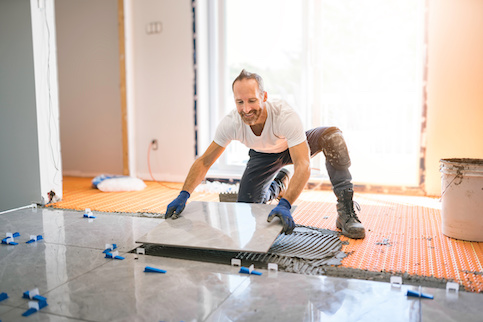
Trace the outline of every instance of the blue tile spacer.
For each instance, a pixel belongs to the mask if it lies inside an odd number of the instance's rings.
[[[30,308],[21,315],[25,317],[32,315],[34,313],[39,312],[34,308]]]
[[[26,299],[34,299],[40,302],[46,302],[47,299],[45,297],[41,296],[38,294],[32,297],[30,297],[30,291],[25,291],[22,297]]]
[[[112,245],[112,246],[110,249],[109,247],[104,250],[103,253],[111,253],[109,252],[117,248],[117,244],[109,244]],[[106,248],[107,246],[108,244],[106,244]]]
[[[156,268],[148,266],[146,266],[144,272],[162,273],[164,273],[162,274],[166,273],[166,271],[161,269]]]
[[[111,258],[120,260],[124,260],[125,258],[121,256],[115,255],[117,256],[112,256],[114,255],[108,252],[107,254],[106,252],[105,258]]]
[[[36,306],[38,306],[38,310],[36,307],[28,307],[30,308],[21,315],[24,316],[29,316],[37,312],[48,305],[46,301],[41,301],[37,302]],[[30,306],[30,301],[29,304]]]
[[[2,239],[1,243],[7,245],[18,245],[18,243],[14,242],[14,241],[13,237],[7,237],[3,239]]]
[[[7,299],[8,297],[7,293],[3,292],[1,293],[0,294],[0,302]]]
[[[45,297],[38,295],[36,295],[32,298],[40,302],[46,302],[47,299]]]
[[[422,298],[430,299],[434,299],[434,297],[433,295],[411,290],[407,290],[407,294],[406,295],[408,296]]]
[[[25,243],[31,243],[42,240],[43,239],[42,235],[38,235],[34,238],[36,239],[31,239]]]
[[[239,273],[247,274],[258,275],[262,275],[262,273],[254,270],[253,269],[250,273],[250,269],[246,267],[243,267],[243,265],[240,269]]]

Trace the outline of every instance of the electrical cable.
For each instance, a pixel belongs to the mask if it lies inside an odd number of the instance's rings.
[[[167,185],[163,183],[156,180],[153,175],[151,170],[150,159],[150,152],[152,148],[153,143],[152,141],[149,145],[148,150],[148,154],[147,158],[148,168],[152,181],[153,181],[169,189],[174,190],[181,190],[178,188],[174,188]]]

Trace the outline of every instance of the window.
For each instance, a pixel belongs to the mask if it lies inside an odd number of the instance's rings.
[[[264,79],[269,98],[283,98],[298,111],[307,129],[319,126],[337,126],[343,131],[351,154],[352,164],[350,169],[355,183],[418,186],[419,177],[420,131],[421,125],[423,53],[423,2],[415,0],[399,1],[368,0],[362,1],[340,0],[231,0],[223,2],[216,17],[219,28],[217,40],[222,58],[216,61],[221,72],[217,74],[222,98],[217,108],[211,109],[209,113],[216,113],[218,120],[229,111],[235,107],[231,90],[231,82],[243,68],[260,74]],[[246,148],[238,142],[231,143],[217,167],[226,173],[241,174],[248,157]],[[325,157],[321,154],[312,160],[312,174],[326,176]]]

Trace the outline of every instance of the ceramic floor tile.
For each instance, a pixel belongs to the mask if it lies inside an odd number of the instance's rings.
[[[279,272],[275,277],[265,274],[261,276],[251,276],[249,281],[244,282],[219,308],[210,315],[207,321],[348,321],[418,321],[420,303],[406,299],[404,289],[391,287],[390,284],[328,277],[309,276]]]
[[[134,240],[150,231],[165,219],[136,217],[112,214],[94,213],[95,219],[82,218],[83,214],[74,212],[75,216],[81,216],[79,221],[72,225],[66,227],[65,231],[65,235],[60,237],[56,242],[67,245],[105,249],[105,244],[117,244],[119,252],[127,252],[140,245]]]
[[[483,293],[478,293],[460,292],[456,293],[452,292],[448,292],[444,289],[432,289],[428,292],[436,298],[431,301],[426,300],[422,302],[422,311],[423,321],[428,321],[447,322],[452,321],[456,322],[465,321],[470,321],[479,322],[483,321]]]
[[[103,253],[99,250],[45,243],[44,240],[36,243],[0,247],[0,291],[8,294],[9,298],[2,302],[10,306],[17,306],[27,301],[22,298],[23,292],[38,288],[41,295],[42,295],[66,282],[86,273],[95,268],[105,264],[108,262]]]
[[[28,305],[25,305],[25,308],[13,308],[7,312],[3,313],[0,308],[0,320],[3,322],[11,322],[24,321],[22,320],[29,321],[52,322],[59,322],[68,321],[66,322],[75,321],[81,321],[83,320],[75,319],[63,316],[59,316],[51,314],[43,313],[44,308],[39,312],[33,314],[28,317],[23,317],[22,314],[28,309]]]
[[[420,300],[406,297],[406,289],[417,289],[413,286],[391,287],[389,283],[384,283],[319,276],[310,276],[280,272],[273,274],[261,269],[262,276],[238,274],[239,267],[200,262],[125,253],[126,260],[105,259],[102,250],[106,243],[117,243],[122,251],[133,249],[136,245],[134,241],[165,221],[161,219],[131,217],[112,214],[95,213],[96,220],[85,220],[80,212],[40,209],[33,213],[30,208],[0,215],[0,231],[20,232],[19,245],[13,246],[0,245],[0,292],[7,292],[10,298],[0,303],[0,318],[1,322],[22,320],[21,314],[28,308],[27,300],[21,298],[22,292],[37,287],[48,300],[49,305],[29,320],[50,321],[88,320],[93,321],[341,321],[421,321],[473,321],[482,321],[483,294],[462,292],[449,294],[443,289],[423,288],[423,292],[434,295],[434,300]],[[204,220],[216,224],[221,231],[227,230],[224,225],[234,225],[219,208]],[[43,234],[45,240],[32,244],[25,244],[30,234]],[[167,270],[167,274],[144,273],[145,265]],[[235,228],[250,232],[257,222],[248,227]],[[192,229],[202,227],[198,222],[191,221]],[[246,244],[250,244],[250,238],[237,236]],[[268,211],[263,210],[262,218],[265,222]],[[168,224],[176,224],[176,220],[167,220]],[[272,222],[279,231],[280,223]]]
[[[24,243],[28,240],[30,235],[42,235],[45,242],[73,246],[87,247],[100,249],[104,249],[106,244],[117,244],[120,252],[129,251],[139,245],[134,240],[150,231],[160,223],[164,219],[138,217],[110,214],[94,213],[95,219],[83,218],[83,213],[74,211],[45,209],[39,208],[36,213],[29,209],[24,209],[0,215],[0,235],[4,236],[6,232],[19,232],[21,236],[14,241]]]
[[[38,208],[36,209],[24,209],[15,211],[0,215],[0,236],[5,237],[5,233],[9,232],[13,233],[17,232],[20,233],[20,237],[14,239],[19,243],[24,243],[29,240],[30,235],[41,235],[50,242],[58,242],[65,234],[65,227],[80,221],[79,214],[73,215],[60,210],[54,210]]]
[[[94,213],[95,219],[83,218],[83,213],[74,211],[43,209],[39,209],[34,214],[30,209],[26,209],[0,215],[0,227],[2,227],[0,233],[4,235],[7,232],[18,232],[22,235],[14,241],[24,243],[29,239],[30,234],[35,235],[41,234],[46,242],[66,245],[104,249],[106,244],[117,244],[120,252],[129,251],[139,245],[133,241],[140,236],[144,235],[158,225],[164,219],[137,217],[127,216],[112,214]]]
[[[7,305],[0,304],[0,321],[5,318],[3,317],[10,311],[14,309],[15,308]],[[4,301],[6,301],[5,299]]]
[[[209,202],[194,201],[187,205],[180,218],[176,219],[167,219],[147,234],[137,239],[138,242],[192,248],[200,248],[233,251],[242,251],[266,253],[276,238],[280,234],[282,227],[277,217],[271,224],[266,221],[267,217],[274,205],[239,203]]]
[[[137,255],[133,254],[126,254],[126,260],[113,260],[109,263],[59,287],[46,294],[50,304],[44,312],[75,317],[88,320],[103,321],[202,321],[234,291],[241,283],[247,279],[246,275],[222,273],[212,269],[216,267],[222,267],[225,271],[238,269],[230,266],[208,265],[196,262]],[[146,265],[166,270],[165,274],[143,272]]]

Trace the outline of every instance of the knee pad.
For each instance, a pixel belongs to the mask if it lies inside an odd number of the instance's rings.
[[[351,164],[347,146],[343,137],[341,130],[336,127],[330,127],[325,130],[322,134],[320,140],[321,147],[327,161],[335,168],[339,170],[344,170],[348,168]]]

